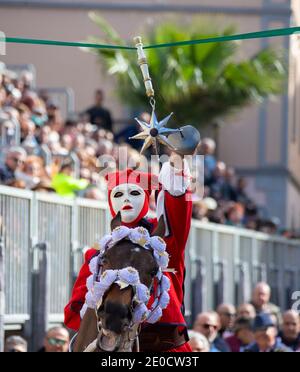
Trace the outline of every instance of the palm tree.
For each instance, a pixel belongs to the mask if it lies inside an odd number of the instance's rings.
[[[173,121],[181,125],[187,123],[200,127],[214,123],[234,111],[254,102],[261,102],[266,98],[283,93],[286,74],[283,53],[269,48],[263,49],[249,59],[238,61],[236,57],[240,43],[234,42],[213,43],[180,47],[171,47],[152,49],[147,49],[147,54],[150,67],[150,72],[156,92],[157,110],[158,115],[162,117],[171,112],[175,113]],[[123,103],[133,109],[145,109],[149,107],[139,66],[137,64],[137,56],[134,51],[95,49],[91,50],[100,57],[109,74],[114,75],[117,80],[118,92]],[[198,19],[197,23],[188,26],[174,23],[164,23],[156,27],[143,37],[144,44],[156,44],[214,37],[234,33],[233,27],[229,27],[221,32],[204,30]],[[95,13],[89,13],[90,17],[99,27],[104,34],[104,38],[94,37],[89,37],[88,42],[128,45],[108,23],[100,16]]]

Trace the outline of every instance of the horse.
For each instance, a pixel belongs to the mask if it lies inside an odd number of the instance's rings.
[[[101,304],[98,308],[94,309],[88,308],[84,315],[78,332],[72,347],[73,352],[116,352],[127,351],[125,352],[139,351],[138,335],[139,335],[141,322],[136,324],[133,323],[134,311],[134,287],[129,285],[124,288],[118,284],[114,283],[106,290],[103,296]],[[127,239],[123,239],[106,251],[102,257],[101,264],[102,274],[110,270],[121,270],[125,268],[130,268],[138,272],[140,283],[147,287],[150,293],[153,289],[156,277],[160,269],[153,252],[140,246]],[[163,239],[165,232],[165,226],[163,216],[159,221],[157,227],[151,235]],[[111,222],[111,231],[113,231],[122,225],[121,217],[119,213]]]

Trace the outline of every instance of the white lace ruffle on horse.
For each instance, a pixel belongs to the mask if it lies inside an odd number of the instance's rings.
[[[163,311],[168,305],[170,301],[169,293],[170,285],[170,279],[162,273],[167,269],[169,261],[169,256],[166,250],[166,244],[164,240],[157,236],[151,237],[146,229],[142,227],[132,229],[122,226],[115,229],[111,234],[102,238],[99,243],[100,247],[100,254],[90,261],[89,267],[91,274],[86,283],[88,290],[86,297],[86,303],[82,309],[81,314],[82,318],[87,308],[98,308],[101,304],[105,294],[114,283],[118,284],[122,290],[130,286],[134,289],[133,308],[133,323],[137,324],[142,322],[155,323],[161,318]],[[123,239],[126,239],[138,245],[147,250],[151,250],[159,268],[156,278],[158,283],[154,301],[150,309],[146,308],[150,298],[150,292],[148,288],[140,282],[139,273],[135,268],[129,267],[119,270],[106,270],[101,275],[101,262],[107,250],[111,248]]]

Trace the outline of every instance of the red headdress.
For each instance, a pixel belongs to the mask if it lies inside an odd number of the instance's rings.
[[[145,217],[149,210],[149,203],[151,192],[159,189],[158,177],[152,174],[141,172],[131,169],[126,169],[126,170],[114,172],[106,175],[106,179],[108,183],[108,200],[111,213],[114,218],[117,215],[112,206],[111,197],[111,193],[114,188],[122,184],[134,184],[138,186],[144,190],[145,194],[145,202],[143,207],[138,217],[129,225],[134,225],[140,221],[144,217]]]

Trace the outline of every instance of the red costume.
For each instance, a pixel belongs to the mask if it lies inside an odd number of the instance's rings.
[[[142,329],[150,331],[155,329],[155,333],[159,328],[162,335],[164,331],[164,327],[174,326],[180,335],[186,334],[186,325],[184,317],[184,284],[185,270],[184,259],[185,249],[190,229],[192,209],[192,203],[187,197],[189,193],[188,189],[188,178],[187,174],[188,170],[177,172],[173,177],[169,173],[172,168],[168,162],[163,167],[159,179],[160,185],[160,189],[157,200],[157,211],[158,217],[164,216],[167,228],[167,232],[164,239],[167,244],[167,250],[170,256],[169,268],[175,269],[175,273],[167,273],[171,283],[171,287],[169,292],[170,298],[170,302],[167,308],[163,312],[163,316],[157,324],[146,324]],[[85,302],[85,296],[87,292],[86,282],[87,278],[91,275],[88,264],[93,257],[99,253],[96,249],[90,249],[85,255],[85,261],[81,269],[73,289],[71,300],[65,308],[65,324],[67,327],[77,331],[80,325],[80,311]],[[152,231],[157,224],[157,220],[152,220],[143,218],[148,211],[149,199],[150,192],[145,191],[145,201],[141,212],[139,212],[139,219],[132,224],[124,223],[126,226],[135,227],[142,225]],[[132,177],[128,183],[128,177],[131,177],[134,173],[140,177],[146,177],[145,174],[139,174],[134,171],[119,172],[113,181],[108,180],[109,190],[109,196],[111,196],[111,190],[117,185],[129,183],[133,184]],[[185,337],[185,342],[181,342],[181,345],[175,348],[169,347],[168,352],[190,352],[191,350]],[[109,197],[109,203],[112,214],[115,214],[111,201],[111,197]],[[166,186],[171,177],[176,185]],[[142,189],[146,190],[145,185]]]

